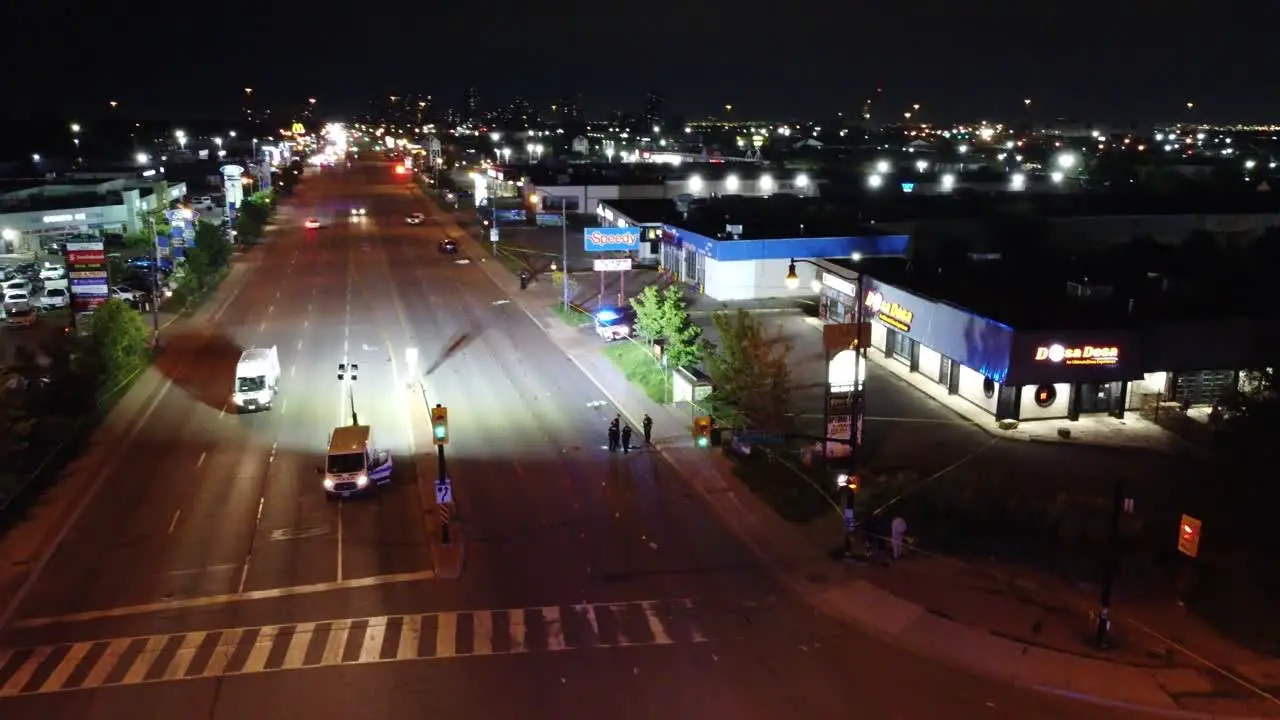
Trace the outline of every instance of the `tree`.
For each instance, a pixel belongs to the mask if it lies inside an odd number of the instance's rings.
[[[733,313],[715,313],[713,321],[719,341],[705,344],[706,369],[713,385],[710,401],[713,414],[729,425],[746,426],[781,432],[786,430],[790,395],[789,355],[792,346],[777,335],[771,335],[756,318],[743,309]]]
[[[200,220],[196,226],[194,247],[206,255],[210,269],[215,273],[227,266],[230,260],[231,252],[230,244],[226,241],[220,228],[216,225]]]
[[[692,365],[700,359],[702,348],[700,341],[702,330],[691,321],[681,289],[672,285],[661,291],[651,285],[645,288],[640,295],[632,299],[631,304],[636,313],[636,326],[641,336],[650,341],[661,341],[664,345],[664,355],[670,368],[674,369]]]
[[[148,330],[141,314],[119,300],[111,299],[96,309],[91,317],[88,338],[88,344],[100,384],[100,391],[110,392],[134,375],[146,363]]]

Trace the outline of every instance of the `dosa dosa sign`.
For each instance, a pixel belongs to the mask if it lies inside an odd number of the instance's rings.
[[[587,252],[621,252],[637,250],[640,244],[641,234],[639,228],[585,228],[584,233],[584,247]]]
[[[1115,365],[1119,360],[1120,354],[1118,346],[1096,346],[1086,345],[1078,347],[1070,347],[1059,344],[1038,347],[1035,354],[1035,361],[1078,366],[1096,366]]]

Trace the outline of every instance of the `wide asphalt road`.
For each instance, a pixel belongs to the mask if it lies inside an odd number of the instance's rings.
[[[175,381],[98,495],[0,639],[0,715],[7,718],[247,718],[330,717],[570,718],[737,717],[1017,718],[1128,717],[966,676],[847,630],[793,601],[657,454],[610,455],[601,446],[610,409],[600,392],[476,266],[483,258],[440,254],[435,243],[458,228],[434,209],[426,226],[406,226],[403,215],[428,207],[381,163],[310,175],[280,216],[287,226],[255,253],[248,281],[204,335],[172,338],[164,366]],[[434,579],[415,478],[408,384],[421,376],[430,402],[449,406],[449,469],[467,536],[467,568],[461,580]],[[352,391],[356,413],[397,461],[392,486],[369,498],[341,503],[325,501],[316,474],[328,434],[352,410],[335,372],[342,361],[361,366]],[[249,417],[222,412],[238,350],[248,346],[278,346],[284,373],[277,409]],[[299,228],[308,215],[326,219],[327,227],[309,234]],[[365,221],[347,222],[353,204],[369,209]],[[430,448],[416,464],[435,477]]]

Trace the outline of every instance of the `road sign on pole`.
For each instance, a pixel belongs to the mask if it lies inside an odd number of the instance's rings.
[[[451,481],[448,477],[438,479],[435,487],[437,504],[442,505],[453,503],[453,497]]]

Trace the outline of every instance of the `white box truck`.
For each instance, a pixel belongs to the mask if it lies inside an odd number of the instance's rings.
[[[253,348],[244,350],[237,364],[232,403],[239,413],[270,409],[278,388],[280,369],[277,346],[269,348]]]

